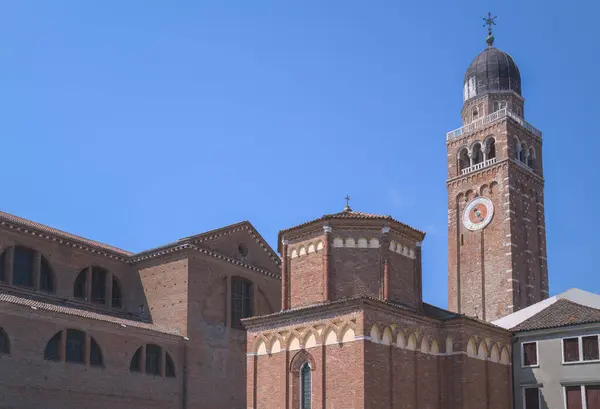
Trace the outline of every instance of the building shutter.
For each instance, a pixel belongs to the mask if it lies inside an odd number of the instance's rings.
[[[539,389],[537,388],[529,388],[525,389],[525,409],[538,409],[540,408],[539,403]]]
[[[583,357],[584,360],[596,360],[600,359],[599,349],[598,336],[596,335],[594,336],[590,336],[582,337]]]
[[[600,409],[600,385],[590,385],[586,387],[586,399],[587,409]]]
[[[571,338],[567,339],[563,339],[564,357],[564,361],[567,362],[579,361],[579,342],[578,338]]]
[[[566,387],[567,409],[582,409],[581,388],[580,386],[570,386]]]

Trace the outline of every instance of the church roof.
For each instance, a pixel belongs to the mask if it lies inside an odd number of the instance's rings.
[[[576,303],[567,299],[559,299],[559,300],[511,329],[516,332],[555,328],[581,324],[600,323],[600,309],[594,308],[584,305]]]
[[[464,101],[489,92],[498,91],[513,91],[521,96],[521,78],[519,70],[514,60],[509,54],[490,46],[477,55],[468,68],[464,78]]]
[[[27,307],[33,310],[38,310],[57,313],[116,324],[126,327],[132,327],[172,335],[181,335],[177,330],[156,325],[147,322],[124,318],[114,315],[105,314],[71,306],[58,304],[58,300],[33,298],[40,296],[28,294],[27,298],[19,296],[4,290],[0,294],[0,303],[5,303]]]
[[[303,223],[280,231],[278,237],[278,249],[281,253],[281,242],[285,234],[294,230],[299,229],[323,222],[334,220],[380,220],[389,222],[390,227],[394,227],[395,224],[397,228],[408,230],[418,236],[420,236],[419,241],[423,240],[425,236],[425,232],[416,229],[395,219],[389,215],[381,215],[359,212],[354,211],[347,206],[342,212],[331,214],[326,214],[319,218],[312,220]]]

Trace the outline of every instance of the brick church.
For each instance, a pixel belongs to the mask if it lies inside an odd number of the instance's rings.
[[[510,56],[494,47],[490,31],[485,49],[474,59],[465,76],[462,127],[447,134],[449,251],[448,283],[449,311],[423,302],[421,254],[425,233],[390,217],[345,209],[279,232],[277,253],[248,222],[241,222],[135,254],[2,212],[0,214],[0,408],[23,409],[115,408],[166,409],[375,409],[420,408],[509,409],[512,405],[511,332],[487,323],[549,296],[545,248],[541,132],[526,122],[519,70]]]

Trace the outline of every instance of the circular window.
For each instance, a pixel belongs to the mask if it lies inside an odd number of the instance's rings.
[[[238,250],[239,254],[243,257],[246,257],[248,253],[248,250],[245,244],[241,243],[238,246]]]

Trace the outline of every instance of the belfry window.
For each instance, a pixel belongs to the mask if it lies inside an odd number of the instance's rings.
[[[473,147],[472,149],[472,153],[471,157],[473,162],[473,165],[483,162],[483,154],[480,143],[476,143]]]
[[[459,168],[459,172],[470,167],[470,159],[468,155],[468,152],[466,148],[462,148],[460,151],[458,159]]]
[[[532,146],[529,150],[529,153],[527,157],[527,165],[528,167],[533,169],[534,167],[535,152]]]
[[[251,317],[253,313],[253,290],[252,282],[246,279],[238,277],[233,277],[231,280],[231,326],[234,328],[242,329],[241,319]]]
[[[301,399],[301,409],[311,409],[312,397],[312,393],[311,386],[312,388],[311,375],[311,370],[310,366],[307,361],[302,367],[301,372],[301,389],[300,393]]]
[[[117,279],[108,270],[94,266],[83,269],[79,274],[74,283],[74,298],[97,304],[102,304],[118,308],[122,307],[122,291]],[[89,286],[88,281],[91,283]]]
[[[519,159],[522,163],[527,164],[527,158],[528,150],[526,145],[524,143],[521,147],[519,158]]]
[[[0,281],[12,285],[50,292],[54,292],[54,281],[52,269],[46,258],[41,255],[35,250],[20,246],[6,248],[0,257]]]
[[[479,115],[479,112],[477,107],[474,107],[472,110],[472,119],[473,121],[477,119],[478,119]]]
[[[494,138],[489,138],[486,143],[487,159],[488,160],[496,157],[495,140]]]
[[[506,108],[506,101],[502,100],[500,101],[495,101],[493,105],[493,111],[495,112],[503,109]]]

